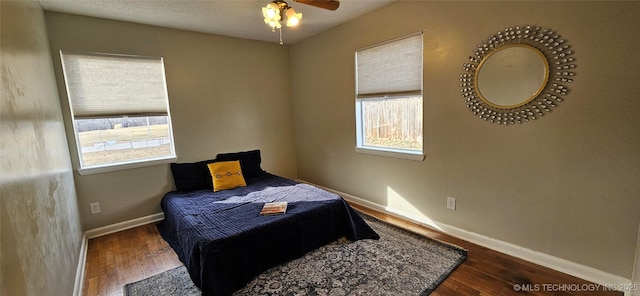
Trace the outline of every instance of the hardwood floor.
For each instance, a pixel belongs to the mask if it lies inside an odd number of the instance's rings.
[[[83,295],[98,295],[102,296],[123,295],[123,288],[126,283],[138,281],[150,276],[182,265],[175,253],[167,243],[163,240],[154,224],[151,224],[92,239],[88,241],[87,258],[85,268],[85,275],[83,287]]]
[[[522,260],[506,255],[394,217],[356,205],[352,205],[357,209],[391,223],[431,238],[455,244],[468,250],[467,260],[452,273],[431,295],[440,296],[465,295],[529,295],[616,295],[623,296],[622,292],[606,291],[598,285]],[[123,295],[123,289],[125,285],[182,265],[173,251],[161,237],[154,224],[139,227],[89,240],[83,290],[83,295],[88,296],[98,295],[102,296]]]

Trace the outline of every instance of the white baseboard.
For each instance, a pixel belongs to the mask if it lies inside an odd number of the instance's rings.
[[[525,248],[520,246],[472,232],[436,221],[431,220],[409,213],[397,210],[342,192],[321,186],[302,180],[298,180],[312,185],[317,186],[340,195],[346,200],[353,203],[374,209],[384,213],[416,223],[484,247],[555,270],[564,273],[598,284],[620,290],[625,292],[625,296],[631,296],[633,291],[618,287],[638,287],[633,285],[631,280],[587,266],[550,255]]]
[[[82,236],[81,246],[76,274],[75,279],[73,296],[82,296],[82,292],[84,280],[84,272],[86,263],[86,259],[88,243],[88,239],[86,233]]]
[[[94,238],[136,227],[157,222],[164,219],[164,213],[157,213],[151,215],[130,220],[89,230],[84,233],[88,239]]]
[[[297,180],[320,187],[340,195],[350,202],[374,209],[384,213],[416,223],[445,233],[460,239],[479,245],[561,272],[599,284],[614,287],[639,287],[637,282],[587,266],[519,246],[432,220],[428,221],[421,217],[406,212],[400,211],[342,192],[301,180]],[[88,240],[97,237],[136,227],[157,222],[164,219],[164,213],[157,213],[151,215],[89,230],[84,233],[79,259],[74,290],[74,296],[81,296],[84,277]],[[624,290],[626,296],[637,296],[638,290]]]

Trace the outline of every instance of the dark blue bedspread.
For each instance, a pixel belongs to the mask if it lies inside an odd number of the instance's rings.
[[[163,197],[161,205],[166,217],[158,226],[160,233],[176,252],[186,267],[195,285],[201,288],[203,295],[229,295],[241,288],[258,275],[271,267],[302,256],[308,252],[343,236],[351,240],[368,239],[379,239],[378,235],[364,221],[340,196],[310,185],[269,174],[247,180],[248,186],[215,193],[209,190],[202,190],[185,193],[169,192]],[[286,214],[267,216],[258,215],[264,202],[288,201]]]

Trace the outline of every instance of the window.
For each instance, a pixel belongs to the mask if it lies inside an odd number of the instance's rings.
[[[356,51],[356,120],[357,142],[356,151],[360,152],[423,160],[423,100],[422,96],[423,44],[422,33],[420,33],[361,49]]]
[[[174,161],[175,156],[163,62],[162,57],[146,57],[89,53],[67,52],[60,52],[80,163],[80,173],[93,173]]]

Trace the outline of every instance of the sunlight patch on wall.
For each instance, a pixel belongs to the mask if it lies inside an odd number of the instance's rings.
[[[416,221],[424,224],[441,231],[445,231],[438,226],[435,222],[421,212],[401,195],[392,188],[387,185],[387,200],[385,210],[389,212],[404,216]]]

